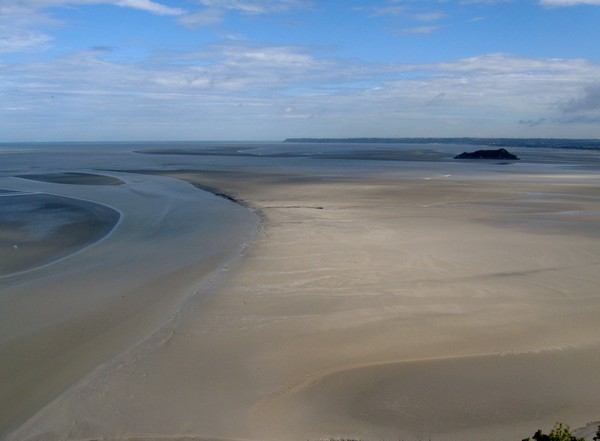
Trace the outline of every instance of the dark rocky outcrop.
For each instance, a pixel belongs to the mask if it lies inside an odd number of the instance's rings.
[[[474,152],[464,152],[456,156],[455,155],[455,159],[480,159],[503,160],[520,160],[517,156],[512,154],[505,149],[501,148],[496,150],[478,150]]]

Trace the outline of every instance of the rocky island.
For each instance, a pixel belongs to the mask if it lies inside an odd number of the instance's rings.
[[[478,150],[474,152],[464,152],[454,157],[454,159],[481,159],[504,160],[520,160],[516,155],[512,154],[505,149],[501,148],[496,150]]]

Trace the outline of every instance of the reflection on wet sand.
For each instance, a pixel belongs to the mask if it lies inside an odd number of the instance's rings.
[[[35,180],[10,177],[0,178],[0,186],[7,191],[0,196],[2,209],[0,213],[3,275],[0,281],[0,437],[8,433],[94,368],[148,336],[162,324],[172,319],[186,299],[223,271],[222,267],[239,258],[242,249],[254,236],[257,223],[255,215],[244,208],[176,180],[147,176],[143,178],[119,173],[120,185],[89,185],[88,178],[67,184],[51,179]]]
[[[29,270],[72,254],[90,245],[107,235],[119,221],[120,214],[112,208],[82,200],[38,193],[39,194],[13,194],[0,196],[0,277],[13,273]]]

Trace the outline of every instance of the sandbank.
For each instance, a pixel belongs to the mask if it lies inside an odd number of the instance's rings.
[[[63,172],[61,173],[51,173],[35,174],[17,175],[17,177],[43,182],[63,184],[74,185],[124,185],[123,181],[113,176],[108,176],[100,174],[85,173],[79,172]]]
[[[325,438],[471,440],[522,439],[561,420],[575,427],[597,420],[600,409],[600,328],[597,321],[600,308],[600,178],[594,173],[519,173],[519,169],[498,173],[433,174],[428,170],[405,173],[388,168],[384,172],[355,174],[355,170],[308,172],[203,168],[158,173],[217,189],[263,213],[263,231],[238,265],[218,285],[213,296],[189,299],[176,317],[148,339],[94,371],[14,432],[10,440],[94,439],[137,440],[202,438],[269,440],[301,440]]]

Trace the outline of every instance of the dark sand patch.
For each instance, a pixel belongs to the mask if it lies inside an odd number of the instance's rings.
[[[195,156],[225,156],[273,158],[300,158],[342,160],[369,160],[392,161],[448,161],[452,159],[452,155],[441,153],[431,149],[397,149],[393,148],[381,149],[367,148],[342,152],[338,151],[313,151],[309,153],[302,151],[258,152],[250,146],[246,148],[221,146],[217,148],[188,148],[166,149],[151,149],[135,151],[137,153],[151,155],[172,155]]]
[[[120,185],[124,184],[124,181],[114,177],[103,175],[73,172],[67,172],[63,173],[35,174],[22,175],[16,176],[25,179],[43,182],[63,184],[80,185]]]
[[[78,251],[101,239],[112,230],[120,218],[120,214],[112,208],[86,201],[46,194],[22,195],[0,197],[0,276],[28,270],[44,265]]]
[[[457,440],[471,430],[491,431],[486,439],[517,439],[522,427],[522,436],[531,435],[538,427],[530,423],[569,408],[573,414],[593,416],[595,397],[600,391],[600,385],[587,382],[600,366],[600,355],[595,347],[536,353],[480,356],[398,363],[385,363],[341,370],[315,377],[311,382],[285,391],[266,406],[280,417],[291,415],[316,429],[336,426],[368,436],[370,431],[390,440],[398,436],[415,439],[431,436],[436,440],[447,436]],[[295,421],[281,419],[282,424],[289,424],[292,431]]]
[[[161,437],[147,436],[127,436],[123,437],[114,437],[107,438],[103,437],[94,439],[88,441],[242,441],[244,440],[229,439],[231,440],[225,439],[200,437],[192,436],[179,436],[167,437],[159,436]]]

